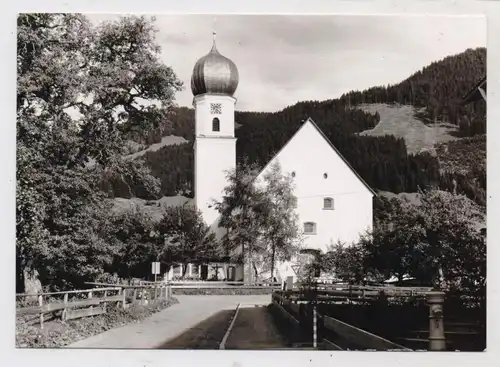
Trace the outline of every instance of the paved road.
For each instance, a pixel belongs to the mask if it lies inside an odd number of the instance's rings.
[[[274,321],[274,319],[267,307],[244,307],[239,310],[236,320],[226,342],[226,349],[279,349],[291,347],[280,331]]]
[[[255,304],[266,305],[271,303],[271,295],[239,296],[217,296],[213,295],[207,296],[186,296],[180,295],[176,297],[180,302],[151,316],[140,323],[136,323],[113,329],[69,345],[67,348],[95,348],[118,349],[143,349],[159,347],[182,334],[221,311],[228,310],[234,310],[238,304]]]

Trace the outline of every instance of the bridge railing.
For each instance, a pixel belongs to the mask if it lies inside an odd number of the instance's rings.
[[[336,319],[330,316],[320,314],[312,311],[315,306],[311,307],[311,299],[305,296],[303,291],[296,289],[284,291],[275,291],[272,296],[272,303],[282,317],[287,321],[293,332],[292,336],[298,333],[325,334],[338,335],[349,343],[361,346],[366,349],[381,350],[411,350],[393,342],[364,330]],[[429,307],[429,350],[445,350],[445,343],[442,306],[444,299],[444,293],[432,291],[425,289],[408,289],[411,287],[379,287],[375,289],[371,287],[363,287],[357,286],[349,289],[319,290],[315,303],[334,303],[338,301],[368,299],[380,296],[381,292],[388,297],[425,297]],[[344,349],[326,338],[321,334],[322,344],[328,349]],[[314,331],[312,325],[315,316],[319,322],[319,327]]]

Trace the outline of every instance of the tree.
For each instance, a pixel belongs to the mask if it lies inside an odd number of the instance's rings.
[[[146,213],[137,206],[125,211],[112,214],[112,230],[109,234],[107,241],[115,248],[119,249],[111,266],[107,270],[111,273],[115,273],[122,278],[128,278],[135,277],[142,278],[150,272],[151,262],[156,260],[163,250],[163,246],[159,246],[154,235],[157,225],[151,216]]]
[[[240,257],[248,259],[248,273],[251,278],[252,268],[256,278],[258,274],[257,261],[269,266],[272,279],[277,261],[290,260],[300,247],[301,239],[297,216],[292,205],[294,199],[293,192],[294,188],[291,176],[283,175],[279,164],[274,164],[266,174],[259,181],[258,176],[259,171],[256,166],[245,163],[238,165],[237,169],[227,173],[229,183],[225,190],[222,200],[214,204],[221,215],[219,225],[229,230],[223,239],[228,250],[233,251],[237,248],[241,248]]]
[[[162,252],[158,258],[169,266],[175,262],[184,264],[182,277],[184,276],[189,263],[197,264],[206,262],[214,259],[220,255],[219,248],[215,235],[205,223],[200,212],[194,208],[188,205],[167,207],[163,216],[157,227],[157,233],[159,241],[164,241],[165,245]]]
[[[413,203],[398,199],[393,199],[378,216],[373,243],[369,247],[371,266],[386,275],[396,275],[401,280],[403,275],[409,275],[424,283],[433,283],[437,288],[450,289],[471,293],[484,291],[486,272],[486,260],[485,231],[481,229],[484,218],[483,208],[464,196],[434,189],[420,193],[419,202]]]
[[[266,230],[262,234],[262,241],[265,243],[267,256],[270,266],[271,280],[273,280],[276,261],[289,261],[301,246],[302,238],[297,214],[293,204],[296,200],[294,192],[293,178],[289,175],[283,175],[279,163],[276,163],[271,166],[269,171],[263,176],[264,193],[267,198],[269,207],[265,221]]]
[[[269,207],[264,190],[256,186],[254,180],[258,174],[258,170],[256,166],[243,163],[237,166],[234,170],[227,172],[227,178],[228,184],[224,190],[222,200],[218,202],[214,202],[214,206],[220,214],[219,226],[227,229],[227,233],[223,237],[222,241],[227,252],[234,254],[234,249],[241,248],[239,256],[244,264],[244,259],[247,258],[249,268],[248,275],[251,279],[252,257],[255,249],[259,251],[259,247],[255,248],[256,240],[260,238],[264,229],[265,220],[268,214]]]
[[[168,116],[173,104],[174,93],[182,87],[173,70],[160,62],[159,49],[154,40],[154,28],[150,20],[143,17],[126,17],[116,22],[93,27],[85,17],[79,14],[23,14],[18,17],[17,60],[18,83],[17,94],[17,184],[16,189],[17,235],[17,256],[18,274],[22,275],[26,269],[39,272],[47,285],[67,287],[93,277],[111,262],[116,250],[105,240],[109,230],[108,205],[99,189],[99,182],[103,173],[121,165],[113,164],[122,152],[127,135],[133,131],[146,134]],[[145,171],[132,167],[154,192],[154,180],[148,180]],[[18,290],[23,291],[23,278],[18,276]]]

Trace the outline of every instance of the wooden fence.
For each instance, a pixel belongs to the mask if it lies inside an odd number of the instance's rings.
[[[44,321],[44,315],[51,314],[57,317],[60,317],[63,322],[68,320],[103,314],[107,312],[107,308],[113,303],[117,307],[127,308],[132,304],[146,304],[156,303],[162,300],[167,300],[171,298],[171,290],[169,285],[165,284],[143,285],[133,285],[129,286],[123,285],[94,283],[98,288],[57,292],[53,292],[32,294],[16,294],[16,305],[23,305],[16,308],[16,316],[35,315],[39,316],[40,327],[43,329]]]

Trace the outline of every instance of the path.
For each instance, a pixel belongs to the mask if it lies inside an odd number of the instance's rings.
[[[230,295],[217,296],[213,295],[207,296],[175,296],[180,302],[162,311],[158,312],[139,323],[135,323],[116,328],[69,345],[67,348],[95,348],[118,349],[140,349],[155,348],[175,338],[218,313],[225,310],[234,310],[238,304],[255,304],[266,305],[271,303],[271,295],[236,296]]]

